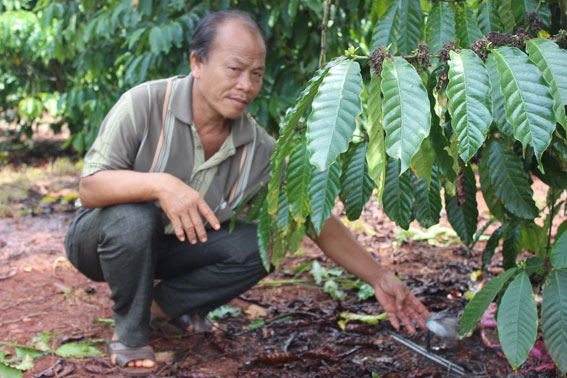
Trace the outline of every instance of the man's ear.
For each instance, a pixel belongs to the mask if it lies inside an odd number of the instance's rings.
[[[193,75],[194,78],[200,78],[200,74],[202,65],[202,61],[198,58],[196,56],[193,52],[191,52],[190,57],[190,61],[191,71]]]

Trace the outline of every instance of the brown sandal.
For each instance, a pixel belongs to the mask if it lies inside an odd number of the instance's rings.
[[[107,349],[109,356],[115,355],[115,364],[120,369],[121,373],[127,376],[143,377],[151,375],[157,367],[156,359],[152,347],[148,345],[141,347],[129,347],[125,345],[118,340],[113,340],[107,339]],[[128,363],[137,360],[153,360],[155,365],[153,368],[139,367],[133,367],[127,366]]]

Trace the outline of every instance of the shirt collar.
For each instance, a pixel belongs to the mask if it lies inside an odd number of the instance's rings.
[[[191,101],[192,101],[192,88],[194,80],[192,74],[184,76],[178,76],[175,91],[172,95],[171,104],[171,110],[177,119],[188,125],[193,124]],[[253,138],[253,129],[256,125],[255,122],[248,113],[244,113],[235,120],[231,131],[233,138],[234,148],[249,143]]]

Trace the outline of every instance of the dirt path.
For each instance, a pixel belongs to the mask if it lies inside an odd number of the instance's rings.
[[[306,238],[298,254],[286,258],[277,271],[228,305],[240,311],[238,315],[221,319],[230,332],[196,336],[170,337],[158,331],[151,333],[151,343],[159,354],[160,368],[155,377],[370,377],[374,373],[382,377],[440,377],[449,375],[446,369],[424,358],[393,339],[387,321],[372,325],[350,320],[342,330],[339,322],[341,313],[374,315],[383,312],[374,298],[360,300],[353,281],[342,272],[338,287],[347,294],[343,300],[333,299],[315,283],[309,271],[316,262],[327,272],[335,272],[336,267]],[[120,375],[100,357],[73,358],[60,356],[54,353],[62,344],[75,343],[90,345],[104,354],[104,339],[112,333],[109,291],[106,285],[89,281],[75,270],[64,257],[63,242],[66,230],[73,213],[71,202],[64,199],[76,190],[76,173],[59,174],[46,163],[38,168],[48,173],[29,189],[33,195],[19,201],[16,208],[33,215],[0,218],[0,342],[39,347],[42,333],[49,345],[42,345],[49,351],[34,359],[31,368],[24,373],[23,377],[114,377]],[[402,240],[397,234],[400,229],[387,219],[375,202],[371,200],[359,221],[347,223],[360,241],[385,265],[397,272],[431,311],[458,314],[468,302],[464,294],[477,284],[470,281],[471,273],[480,268],[481,243],[466,258],[466,251],[455,237],[439,231],[429,240]],[[506,376],[512,373],[498,348],[486,348],[477,331],[470,337],[449,344],[433,337],[431,343],[433,352],[467,369],[469,376]],[[523,376],[558,376],[555,371],[534,372],[542,362],[532,359],[524,366]],[[14,358],[18,348],[0,343],[0,358]],[[401,331],[401,335],[421,345],[426,346],[426,331],[411,336]],[[480,224],[484,224],[489,217],[479,193]],[[499,271],[500,257],[497,253],[489,270],[494,273]],[[45,203],[40,200],[53,193],[55,200]],[[308,266],[307,271],[293,273],[303,266]],[[284,280],[295,282],[291,284],[273,283]],[[545,191],[535,193],[544,200]],[[479,281],[491,278],[486,272]],[[412,229],[424,231],[414,223]],[[444,219],[440,227],[448,227]]]

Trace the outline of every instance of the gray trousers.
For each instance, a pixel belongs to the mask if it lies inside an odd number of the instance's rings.
[[[199,313],[203,314],[229,301],[250,288],[267,274],[260,259],[256,239],[256,225],[238,221],[232,234],[228,230],[228,221],[218,231],[208,230],[206,243],[191,244],[186,241],[181,243],[174,235],[165,235],[160,210],[152,202],[116,205],[98,209],[81,209],[71,223],[65,241],[65,247],[69,261],[88,278],[97,281],[106,281],[110,288],[117,335],[121,342],[133,348],[149,344],[149,322],[151,301],[155,300],[167,314],[174,318],[186,314]]]

